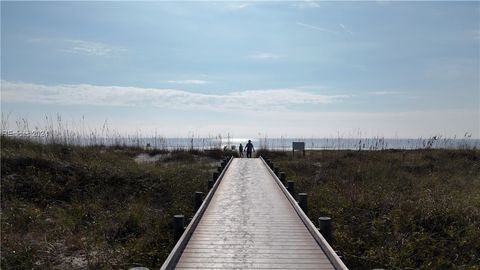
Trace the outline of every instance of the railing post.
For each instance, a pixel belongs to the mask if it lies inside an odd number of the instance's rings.
[[[213,182],[216,182],[217,178],[218,180],[219,174],[218,172],[214,172],[212,178]]]
[[[280,174],[280,177],[279,178],[281,182],[285,185],[286,178],[286,174],[283,172],[278,173]]]
[[[288,181],[287,184],[287,189],[293,197],[294,195],[294,181]]]
[[[194,202],[195,204],[195,211],[197,211],[200,207],[203,201],[203,192],[195,192]]]
[[[333,239],[332,234],[332,222],[330,217],[319,217],[319,230],[322,235],[327,241],[330,245],[331,244]]]
[[[309,213],[308,212],[307,195],[308,197],[307,193],[298,193],[299,199],[299,205],[305,214]]]
[[[273,171],[274,167],[274,164],[275,163],[271,162],[270,161],[269,166]]]
[[[184,215],[174,215],[174,237],[175,241],[178,241],[183,233],[185,229],[185,219]]]
[[[209,179],[207,183],[208,190],[209,190],[213,187],[214,181],[213,179]]]
[[[217,167],[217,172],[220,174],[223,170],[223,168],[221,167]]]
[[[279,167],[274,167],[274,174],[277,176],[279,176]]]

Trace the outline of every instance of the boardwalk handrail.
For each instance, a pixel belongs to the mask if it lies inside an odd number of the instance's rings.
[[[313,237],[320,246],[330,261],[336,269],[343,270],[349,270],[333,249],[306,215],[293,197],[288,191],[276,175],[267,164],[263,157],[259,157],[276,182],[304,224]]]
[[[229,161],[221,173],[216,180],[214,185],[207,195],[197,212],[195,214],[191,221],[165,261],[160,269],[163,270],[169,270],[174,268],[180,258],[181,255],[190,238],[195,230],[199,222],[208,206],[224,175],[232,161],[234,157],[230,157]]]

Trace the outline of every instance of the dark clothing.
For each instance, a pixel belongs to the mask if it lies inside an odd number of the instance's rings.
[[[251,158],[252,156],[252,149],[254,152],[254,147],[252,143],[250,142],[248,143],[247,143],[245,147],[247,152],[247,158]]]
[[[240,157],[243,157],[243,152],[244,148],[241,143],[239,146],[239,153]]]

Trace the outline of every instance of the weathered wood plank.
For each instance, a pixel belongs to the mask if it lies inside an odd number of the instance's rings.
[[[295,210],[260,159],[234,159],[225,173],[224,177],[185,248],[177,264],[175,269],[335,269],[321,248],[302,222]]]

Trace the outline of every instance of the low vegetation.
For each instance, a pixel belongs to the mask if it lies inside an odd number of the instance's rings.
[[[193,215],[193,195],[195,191],[207,191],[207,182],[225,154],[222,150],[201,151],[146,151],[152,158],[149,162],[141,162],[135,157],[146,152],[142,148],[93,146],[81,147],[58,144],[42,144],[2,137],[1,144],[1,182],[2,186],[1,209],[1,269],[126,269],[136,266],[144,266],[153,269],[160,267],[174,245],[171,217],[175,214]],[[269,156],[287,175],[288,180],[294,180],[297,192],[307,191],[309,195],[309,216],[314,222],[320,216],[331,216],[334,222],[334,247],[350,269],[370,269],[380,267],[391,269],[480,269],[480,150],[441,150],[425,149],[406,151],[387,150],[381,151],[310,151],[305,158],[298,155],[293,158],[289,152],[257,151],[258,155]]]
[[[291,153],[263,151],[257,154],[267,156],[287,174],[287,179],[295,181],[296,192],[309,192],[309,218],[315,222],[319,216],[330,216],[334,223],[334,247],[350,269],[371,269],[375,268],[398,269],[480,269],[480,150],[431,150],[404,151],[393,150],[377,151],[309,151],[304,159],[300,154],[292,158]]]
[[[151,150],[150,155],[166,155],[158,162],[138,163],[133,158],[146,151],[140,148],[124,147],[104,147],[98,146],[80,147],[60,145],[45,145],[2,137],[1,162],[2,187],[1,208],[1,269],[127,269],[134,266],[160,267],[174,245],[171,223],[172,215],[180,213],[193,216],[193,195],[195,191],[207,191],[207,182],[224,154],[221,150],[187,152],[179,151],[168,153]]]

